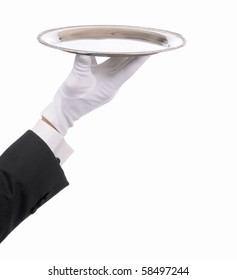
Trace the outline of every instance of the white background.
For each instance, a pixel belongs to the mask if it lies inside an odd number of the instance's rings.
[[[55,27],[90,24],[119,24],[144,26],[165,29],[180,33],[187,39],[187,45],[182,49],[153,56],[122,88],[113,101],[82,118],[68,134],[66,139],[76,151],[63,167],[71,185],[55,197],[19,226],[0,246],[0,262],[16,260],[45,260],[51,262],[62,260],[122,260],[127,261],[150,260],[177,260],[228,261],[237,259],[236,198],[237,139],[236,126],[237,114],[236,57],[236,18],[235,1],[194,1],[182,0],[110,1],[106,0],[94,1],[45,1],[6,1],[1,6],[0,42],[1,102],[0,118],[1,122],[1,152],[36,123],[42,109],[50,102],[57,89],[69,73],[75,56],[39,45],[36,38],[41,31]]]

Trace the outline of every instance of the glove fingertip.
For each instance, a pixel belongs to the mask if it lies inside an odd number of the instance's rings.
[[[91,57],[87,55],[83,55],[77,54],[75,58],[75,63],[83,65],[90,65],[91,63]]]

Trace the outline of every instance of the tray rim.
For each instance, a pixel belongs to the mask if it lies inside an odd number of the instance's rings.
[[[102,25],[79,25],[60,27],[48,29],[43,31],[38,34],[37,39],[40,43],[48,47],[60,50],[66,52],[77,54],[93,56],[101,56],[105,57],[120,56],[141,56],[157,54],[157,53],[169,51],[181,48],[182,47],[186,44],[186,40],[183,35],[179,34],[179,33],[163,29],[154,28],[152,27],[148,27],[129,25],[108,25],[104,24]],[[153,32],[157,34],[157,33],[162,32],[170,34],[178,37],[182,40],[182,44],[173,47],[169,47],[162,49],[149,51],[137,52],[99,52],[93,51],[77,50],[64,47],[57,46],[44,41],[42,37],[46,34],[52,32],[59,30],[68,29],[75,29],[78,28],[92,28],[90,29],[97,28],[124,28],[124,29],[128,28],[133,29],[139,31],[139,30]]]

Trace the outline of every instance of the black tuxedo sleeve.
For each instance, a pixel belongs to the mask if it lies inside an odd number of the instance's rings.
[[[29,130],[5,151],[0,158],[0,242],[2,242],[9,233],[25,219],[31,214],[32,214],[42,205],[69,184],[68,182],[61,167],[60,168],[59,162],[44,141],[33,132]]]

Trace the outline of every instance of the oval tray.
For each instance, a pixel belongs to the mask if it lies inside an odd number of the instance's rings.
[[[134,26],[112,25],[86,25],[84,26],[75,26],[52,29],[44,31],[38,35],[38,41],[46,46],[68,52],[87,55],[100,56],[134,56],[155,54],[161,52],[173,50],[184,46],[185,40],[183,36],[177,33],[159,29]]]

